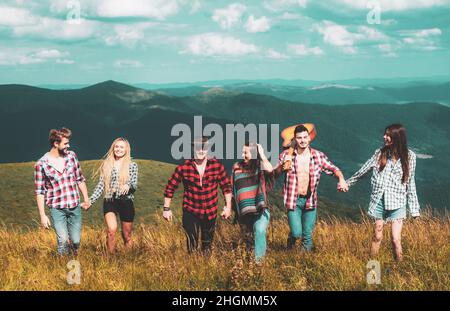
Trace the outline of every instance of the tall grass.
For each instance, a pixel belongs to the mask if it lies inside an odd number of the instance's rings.
[[[429,214],[418,220],[405,222],[403,234],[404,261],[398,264],[393,260],[390,242],[389,226],[385,226],[385,234],[378,260],[381,266],[381,285],[367,285],[366,278],[372,227],[371,222],[366,218],[360,223],[334,218],[318,221],[314,236],[315,252],[305,253],[298,249],[286,250],[286,240],[288,229],[286,218],[275,220],[269,227],[267,256],[262,266],[255,265],[240,242],[239,228],[228,221],[219,221],[211,257],[205,257],[200,254],[187,255],[184,234],[179,222],[167,223],[155,214],[153,224],[138,224],[134,231],[134,248],[128,251],[118,242],[118,253],[110,255],[106,252],[104,228],[83,227],[81,250],[77,258],[81,266],[81,284],[69,285],[66,280],[68,270],[66,266],[71,257],[60,257],[56,255],[56,238],[51,230],[38,229],[24,230],[17,227],[0,228],[0,290],[7,290],[449,290],[450,254],[449,238],[450,228],[448,215],[440,219]]]

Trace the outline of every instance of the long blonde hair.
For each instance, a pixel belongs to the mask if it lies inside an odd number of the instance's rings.
[[[100,176],[103,178],[105,198],[111,198],[110,188],[111,176],[115,161],[114,148],[117,142],[121,141],[125,143],[126,146],[125,155],[123,156],[121,166],[119,172],[119,187],[120,187],[128,182],[130,177],[129,174],[129,169],[131,161],[131,149],[128,140],[122,137],[119,137],[113,141],[108,151],[103,158],[101,165],[93,175],[94,180],[95,179]],[[120,189],[115,189],[113,190],[117,191]]]

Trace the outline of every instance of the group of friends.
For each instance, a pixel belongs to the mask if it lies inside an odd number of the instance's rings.
[[[199,251],[210,255],[218,214],[226,220],[235,214],[248,250],[252,252],[257,263],[261,263],[266,255],[267,241],[267,230],[271,215],[268,207],[267,192],[275,190],[273,186],[276,178],[283,176],[283,202],[286,210],[289,228],[286,245],[287,249],[294,249],[299,239],[301,249],[308,252],[313,250],[313,235],[317,217],[318,190],[321,172],[338,178],[337,191],[345,192],[372,170],[370,201],[367,214],[374,220],[371,256],[376,256],[380,248],[384,224],[391,223],[393,253],[397,261],[402,261],[401,230],[408,211],[413,218],[420,216],[420,208],[416,192],[415,177],[416,154],[408,148],[405,127],[398,123],[386,127],[383,138],[384,142],[352,177],[345,179],[341,170],[322,152],[309,146],[316,135],[304,123],[295,126],[290,144],[280,155],[275,167],[269,162],[261,145],[254,142],[246,142],[242,148],[242,160],[235,163],[229,176],[223,165],[216,158],[208,156],[208,137],[197,137],[192,142],[192,157],[176,167],[164,188],[163,219],[172,221],[171,201],[180,183],[183,183],[182,225],[186,235],[188,253]],[[107,231],[107,248],[110,253],[115,253],[117,225],[120,218],[122,237],[126,248],[132,248],[132,231],[135,212],[133,201],[138,182],[138,165],[132,160],[130,144],[126,138],[116,138],[93,176],[99,181],[89,197],[85,179],[76,155],[70,148],[71,131],[65,128],[51,130],[49,136],[50,150],[35,163],[35,190],[41,225],[45,228],[50,228],[52,222],[56,233],[58,254],[77,254],[80,246],[82,219],[82,210],[86,210],[103,196],[103,210]],[[225,203],[223,210],[219,211],[218,200],[219,187],[224,195]],[[49,206],[50,218],[46,214],[45,205]],[[81,203],[80,192],[84,199]]]

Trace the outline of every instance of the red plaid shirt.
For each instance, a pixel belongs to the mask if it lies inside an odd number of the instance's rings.
[[[305,209],[313,209],[317,207],[318,194],[317,190],[319,185],[321,173],[324,172],[329,175],[333,175],[339,170],[328,158],[324,153],[309,147],[311,155],[309,171],[311,196],[307,200]],[[288,210],[292,210],[296,207],[297,201],[296,188],[297,190],[297,150],[294,150],[293,159],[293,164],[288,172],[286,172],[285,180],[283,190],[284,205]],[[278,166],[282,166],[284,162],[284,159],[288,152],[288,148],[280,154],[279,159]]]
[[[207,160],[205,171],[202,180],[202,186],[200,183],[200,176],[195,166],[195,162],[193,159],[187,160],[182,164],[178,165],[169,180],[165,188],[164,196],[171,199],[180,182],[183,182],[184,189],[183,204],[183,209],[194,214],[199,218],[215,219],[217,215],[218,203],[218,186],[219,184],[224,195],[231,192],[231,186],[226,172],[224,166],[214,158]]]
[[[35,191],[36,195],[44,195],[45,197],[46,205],[52,208],[74,208],[80,204],[80,197],[78,188],[78,184],[85,181],[85,178],[82,173],[76,154],[72,151],[68,151],[64,158],[65,160],[65,166],[63,172],[58,171],[49,163],[47,154],[37,161],[34,167],[35,169],[34,175],[35,179]]]

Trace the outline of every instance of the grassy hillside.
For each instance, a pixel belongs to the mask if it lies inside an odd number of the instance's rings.
[[[81,251],[77,259],[81,267],[81,283],[77,285],[68,285],[65,279],[69,270],[66,266],[70,258],[58,258],[55,254],[56,241],[53,232],[42,229],[28,232],[0,229],[0,261],[3,267],[0,271],[0,290],[201,290],[446,290],[450,290],[449,278],[450,266],[449,262],[450,250],[448,241],[450,229],[448,220],[426,218],[416,222],[407,222],[404,227],[403,240],[405,257],[403,262],[398,264],[392,260],[389,234],[385,234],[385,239],[378,257],[381,269],[381,285],[367,285],[366,278],[371,225],[365,219],[361,224],[339,220],[318,221],[314,237],[316,251],[310,254],[303,253],[298,250],[288,251],[284,248],[287,232],[286,220],[275,220],[269,229],[267,258],[262,267],[257,267],[246,259],[242,247],[238,247],[239,229],[228,222],[220,222],[213,247],[213,254],[209,259],[198,255],[186,256],[185,238],[179,223],[170,224],[160,220],[153,224],[137,226],[134,232],[135,247],[129,252],[125,252],[121,245],[116,256],[107,256],[105,249],[105,232],[101,229],[83,228]]]
[[[26,163],[0,164],[0,190],[0,219],[6,225],[34,227],[38,225],[39,220],[34,195],[33,162]],[[138,189],[135,200],[136,218],[136,223],[153,223],[160,215],[162,209],[164,188],[168,179],[175,169],[175,165],[151,160],[136,160],[139,166]],[[319,203],[323,217],[335,216],[358,220],[360,216],[358,210],[342,205],[332,203],[323,198]],[[84,215],[85,223],[94,226],[103,225],[102,203],[99,199]],[[81,167],[87,179],[88,190],[90,195],[97,182],[91,178],[93,172],[99,165],[99,160],[81,161]],[[281,190],[278,189],[270,194],[270,200],[275,217],[283,215],[284,211],[282,207]],[[183,188],[181,184],[173,200],[173,205],[176,215],[181,215],[181,207]],[[220,194],[220,206],[223,206],[223,198]]]
[[[405,260],[398,265],[392,260],[389,230],[386,231],[378,259],[381,265],[381,285],[367,285],[366,280],[369,244],[371,237],[371,222],[360,211],[323,200],[319,203],[318,221],[314,236],[315,252],[306,255],[298,250],[287,251],[285,245],[288,229],[286,216],[280,208],[280,192],[271,195],[273,217],[268,232],[268,249],[267,258],[262,267],[256,267],[247,258],[239,241],[240,235],[238,227],[230,221],[219,220],[212,256],[206,259],[200,255],[186,256],[184,235],[180,222],[181,188],[174,198],[175,222],[167,223],[160,216],[163,188],[174,167],[170,164],[145,160],[137,160],[139,167],[139,186],[135,201],[137,213],[134,235],[135,247],[127,253],[119,242],[119,252],[114,256],[107,255],[105,245],[105,229],[102,223],[101,203],[97,203],[83,216],[82,249],[77,259],[80,263],[82,275],[80,285],[68,285],[66,281],[68,270],[66,266],[70,258],[60,258],[55,255],[56,241],[53,231],[37,228],[37,214],[33,192],[33,163],[0,164],[0,217],[3,221],[0,231],[0,290],[449,290],[450,254],[450,225],[448,215],[438,218],[426,213],[422,218],[416,221],[405,221],[403,240]],[[93,168],[98,165],[98,161],[86,161],[81,163],[87,177],[89,190],[93,190],[94,182],[89,178]]]

